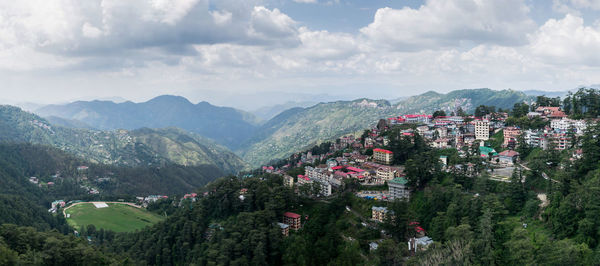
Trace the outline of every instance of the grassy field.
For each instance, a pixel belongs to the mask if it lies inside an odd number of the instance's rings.
[[[70,214],[70,218],[67,218],[67,223],[76,229],[92,224],[98,229],[111,230],[117,232],[129,232],[137,230],[156,223],[164,219],[163,217],[149,212],[144,209],[139,209],[125,204],[109,203],[107,208],[97,208],[91,203],[84,203],[72,207],[66,210],[66,214]]]

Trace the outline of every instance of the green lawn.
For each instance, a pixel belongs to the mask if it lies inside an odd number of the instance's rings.
[[[109,203],[107,208],[97,208],[91,203],[84,203],[72,207],[66,210],[66,214],[70,214],[70,218],[67,218],[67,223],[77,230],[82,226],[86,226],[92,224],[98,229],[111,230],[117,232],[129,232],[137,230],[156,223],[164,219],[163,217],[153,213],[149,212],[144,209],[139,209],[125,204]]]

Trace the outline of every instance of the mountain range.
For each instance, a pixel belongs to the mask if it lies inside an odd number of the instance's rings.
[[[117,165],[137,166],[152,165],[160,165],[172,163],[191,166],[204,165],[213,165],[220,168],[224,173],[235,173],[247,166],[238,156],[228,150],[199,135],[174,128],[156,129],[142,128],[134,130],[95,130],[79,128],[70,128],[53,125],[45,119],[12,106],[0,106],[0,141],[5,142],[38,144],[52,146],[86,159],[90,162]]]
[[[155,131],[151,134],[151,128],[177,127],[182,129],[172,134],[188,136],[196,141],[194,145],[201,145],[213,141],[228,148],[252,166],[258,166],[275,159],[283,158],[303,148],[372,126],[378,119],[410,113],[431,113],[436,110],[455,111],[460,107],[467,112],[472,112],[478,105],[491,105],[505,109],[512,108],[515,103],[533,101],[535,96],[512,90],[468,89],[454,91],[444,94],[431,91],[420,95],[396,99],[393,103],[383,100],[360,99],[352,101],[341,101],[321,103],[307,107],[309,102],[280,104],[263,110],[262,117],[267,118],[274,116],[265,122],[253,114],[228,107],[218,107],[205,102],[194,104],[180,96],[160,96],[144,103],[99,101],[80,101],[62,105],[49,105],[34,111],[58,125],[76,128],[95,128],[101,130],[129,129],[128,133],[147,148],[151,148],[170,160],[185,164],[190,157],[196,157],[189,152],[199,147],[171,143],[173,136],[164,131]],[[137,128],[146,128],[141,131],[155,138],[138,136]],[[157,144],[156,136],[161,135],[162,144]],[[274,114],[289,106],[295,106],[276,115]],[[233,165],[240,166],[242,162],[236,161]],[[198,152],[204,156],[211,156],[207,153]],[[228,158],[234,158],[229,151]]]
[[[63,105],[50,105],[39,108],[35,112],[44,117],[54,116],[72,121],[76,120],[98,129],[105,130],[126,129],[130,130],[144,127],[153,128],[176,127],[197,133],[231,149],[236,149],[237,145],[251,136],[256,128],[260,120],[250,113],[227,107],[218,107],[205,102],[193,104],[183,97],[163,95],[142,103],[134,103],[129,101],[121,103],[116,103],[109,101],[79,101]]]

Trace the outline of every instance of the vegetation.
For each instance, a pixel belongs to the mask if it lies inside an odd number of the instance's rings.
[[[231,149],[235,149],[241,142],[251,136],[257,125],[258,119],[251,114],[228,107],[218,107],[205,102],[193,104],[183,97],[164,95],[155,98],[143,103],[134,103],[130,102],[120,103],[115,103],[107,101],[93,101],[89,102],[79,101],[64,105],[49,105],[35,111],[44,116],[54,116],[70,120],[78,120],[92,127],[103,130],[111,130],[126,129],[131,130],[141,128],[157,128],[176,127],[205,136]]]
[[[227,173],[235,173],[246,166],[236,155],[196,135],[172,128],[155,130],[149,129],[143,129],[131,131],[122,130],[114,131],[101,131],[95,130],[66,128],[53,126],[44,119],[33,114],[25,112],[16,107],[6,106],[0,106],[0,141],[8,142],[42,144],[53,146],[83,158],[89,161],[99,163],[132,166],[162,165],[175,163],[183,165],[213,165],[220,168]]]
[[[91,203],[81,203],[70,207],[64,212],[70,216],[67,220],[68,224],[74,228],[86,227],[89,225],[93,225],[98,229],[110,230],[116,232],[130,232],[142,229],[163,220],[163,217],[147,211],[143,209],[130,206],[126,204],[112,203],[108,203],[109,207],[101,208],[97,208]]]

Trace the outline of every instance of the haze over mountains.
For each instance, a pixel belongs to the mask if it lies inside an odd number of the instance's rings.
[[[272,160],[283,158],[300,149],[369,127],[379,119],[407,113],[430,113],[436,110],[454,111],[460,107],[466,111],[471,111],[478,105],[493,105],[499,108],[511,108],[516,102],[531,101],[534,97],[518,91],[510,90],[471,89],[454,91],[446,94],[437,93],[432,91],[419,95],[395,100],[393,104],[385,100],[360,99],[352,101],[340,101],[319,103],[311,106],[311,102],[288,102],[263,109],[261,115],[265,120],[247,112],[228,107],[219,107],[206,102],[194,104],[184,97],[165,95],[140,103],[127,102],[119,103],[108,101],[79,101],[62,105],[50,105],[37,109],[36,113],[47,118],[52,123],[66,127],[111,130],[121,129],[134,130],[140,128],[162,128],[173,127],[182,129],[175,134],[185,136],[187,131],[196,134],[197,145],[202,144],[205,137],[233,151],[246,162],[253,166],[267,163]],[[154,139],[136,136],[136,140],[146,140],[152,144],[154,150],[160,150],[160,154],[186,153],[183,145],[170,145],[177,153],[163,147],[168,144],[157,145]],[[184,162],[190,161],[189,156],[183,156],[177,161]],[[159,135],[164,136],[165,132],[160,130]],[[148,133],[149,129],[142,132]]]

